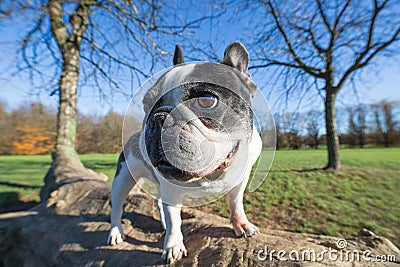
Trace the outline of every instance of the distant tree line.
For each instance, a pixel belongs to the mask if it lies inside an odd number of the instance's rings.
[[[49,154],[54,147],[56,139],[55,129],[56,121],[56,111],[37,103],[23,105],[9,112],[5,110],[4,105],[0,101],[0,155],[26,155]],[[357,106],[353,106],[338,110],[338,124],[340,144],[350,147],[381,146],[381,147],[400,146],[400,105],[398,101],[383,101],[370,105],[362,104]],[[312,110],[304,113],[288,113],[274,114],[277,137],[277,149],[283,149],[318,148],[326,145],[324,129],[324,112]],[[123,115],[111,111],[103,117],[82,115],[78,116],[77,152],[81,154],[98,153],[116,153],[121,151],[122,145],[122,136],[121,131],[123,124]]]
[[[380,101],[382,102],[371,104],[362,104],[355,106],[351,106],[337,110],[337,114],[339,138],[340,144],[345,146],[352,147],[379,146],[381,147],[400,146],[400,105],[398,101]],[[312,110],[304,113],[282,113],[274,115],[277,137],[277,149],[281,149],[318,148],[326,145],[326,139],[324,119],[324,112]]]
[[[41,105],[37,104],[24,105],[13,111],[8,113],[5,111],[3,103],[0,102],[0,155],[7,155],[14,154],[21,155],[48,154],[54,146],[55,138],[55,130],[54,132],[56,121],[55,112],[51,112]]]
[[[22,106],[9,112],[5,111],[4,106],[0,101],[0,155],[29,155],[50,154],[56,142],[56,111],[48,108],[40,104],[35,103]],[[79,154],[97,153],[116,153],[121,151],[122,143],[122,138],[121,131],[123,123],[123,115],[111,111],[103,117],[82,115],[78,116],[78,131],[76,149]]]

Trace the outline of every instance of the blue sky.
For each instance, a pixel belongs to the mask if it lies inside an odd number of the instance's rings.
[[[347,94],[345,87],[338,97],[338,106],[354,103],[370,103],[377,102],[381,100],[395,100],[400,99],[400,66],[392,64],[388,66],[383,65],[378,74],[374,74],[364,82],[359,80],[358,98],[351,92],[351,97],[343,96]],[[57,108],[58,99],[58,95],[49,96],[48,92],[42,92],[39,96],[30,94],[30,81],[17,77],[13,77],[6,81],[0,81],[0,100],[5,103],[8,110],[17,108],[18,106],[33,102],[39,101],[46,105],[55,109]],[[78,110],[84,114],[103,115],[112,110],[120,113],[124,113],[131,99],[117,94],[113,99],[106,101],[100,99],[96,92],[79,92],[78,103]],[[265,80],[263,78],[268,77],[267,70],[262,70],[252,77],[260,84]],[[302,109],[307,110],[313,108],[322,109],[322,101],[314,103],[311,107],[306,103],[302,105]],[[279,105],[273,105],[276,100],[276,96],[272,95],[271,97],[266,97],[273,110],[279,110]],[[294,108],[297,104],[297,100],[292,100],[289,104]],[[261,88],[266,96],[271,88]],[[6,60],[13,61],[13,56]],[[8,64],[1,62],[2,67]]]
[[[26,23],[23,18],[7,25],[0,24],[0,39],[0,99],[6,106],[8,110],[16,108],[20,105],[39,101],[48,106],[57,109],[58,95],[49,96],[49,92],[43,91],[36,95],[32,95],[29,78],[25,75],[10,76],[11,71],[15,65],[17,57],[15,53],[16,44],[9,42],[21,37],[25,30]],[[337,106],[359,103],[369,103],[379,101],[383,99],[390,100],[400,99],[400,65],[394,61],[387,61],[379,60],[373,68],[366,69],[356,82],[357,94],[348,86],[340,92],[337,101]],[[241,25],[232,23],[232,13],[228,12],[218,21],[209,21],[202,24],[200,29],[196,30],[195,37],[204,43],[212,42],[220,60],[222,59],[224,48],[231,42],[237,40],[242,41],[246,46],[247,40],[246,35],[249,30]],[[124,113],[130,100],[128,97],[117,94],[111,98],[102,101],[95,90],[78,90],[78,110],[85,114],[103,115],[111,110]],[[253,78],[265,94],[273,112],[282,110],[282,103],[277,101],[278,95],[270,85],[265,86],[270,76],[269,69],[252,70]],[[322,109],[322,99],[315,97],[305,101],[300,105],[300,110]],[[172,52],[174,45],[182,41],[177,37],[171,37],[168,46]],[[194,18],[201,16],[205,9],[198,8],[189,15]],[[298,99],[291,99],[287,108],[291,110],[297,107]],[[136,89],[140,85],[136,83],[132,86]],[[182,10],[183,6],[178,6],[177,11]],[[165,67],[160,64],[157,69]],[[183,42],[183,47],[189,46]]]

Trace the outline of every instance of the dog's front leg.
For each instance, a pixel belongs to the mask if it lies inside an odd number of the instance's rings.
[[[173,190],[164,188],[161,183],[160,189],[164,216],[165,217],[166,233],[164,241],[164,245],[163,250],[162,257],[166,262],[171,264],[178,260],[183,256],[187,256],[187,251],[184,245],[183,240],[183,235],[181,231],[181,211],[183,196],[179,193]]]
[[[164,246],[162,256],[163,259],[167,261],[167,263],[172,263],[178,260],[183,256],[187,256],[187,251],[184,245],[183,240],[183,235],[181,231],[181,206],[170,205],[163,202],[163,210],[165,215],[166,229],[166,233],[164,242]]]
[[[109,235],[107,240],[107,244],[111,245],[115,245],[122,242],[125,238],[121,222],[123,210],[123,204],[129,193],[136,183],[136,182],[132,177],[129,170],[125,160],[118,162],[119,167],[113,181],[112,187],[111,198],[111,204],[112,208],[111,215],[111,227]],[[121,154],[120,159],[124,159],[123,154]]]

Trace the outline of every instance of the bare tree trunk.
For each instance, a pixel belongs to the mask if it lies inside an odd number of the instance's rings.
[[[315,149],[318,149],[319,145],[319,138],[318,134],[316,134],[314,135]]]
[[[335,111],[335,98],[336,96],[329,87],[326,89],[325,108],[326,132],[327,143],[328,153],[328,165],[323,169],[330,169],[337,170],[341,168],[341,165],[339,153],[339,140],[337,132],[336,116]]]
[[[52,154],[53,160],[51,167],[46,175],[44,179],[45,184],[40,193],[41,201],[47,200],[52,194],[52,192],[57,192],[57,188],[68,182],[73,177],[78,176],[85,178],[102,181],[107,181],[108,177],[102,173],[98,174],[91,170],[85,168],[81,162],[75,149],[75,145],[77,121],[77,92],[79,77],[80,56],[78,48],[74,45],[70,45],[67,49],[63,51],[63,69],[59,84],[59,106],[57,120],[57,140],[55,148]]]
[[[79,173],[81,177],[106,181],[108,178],[103,174],[98,174],[91,170],[85,168],[81,162],[75,150],[75,145],[77,121],[77,91],[79,78],[80,52],[81,39],[87,27],[87,21],[91,7],[97,1],[85,0],[80,1],[74,13],[70,15],[68,24],[63,23],[63,17],[64,13],[62,0],[49,0],[47,7],[51,24],[51,29],[62,55],[63,61],[62,73],[59,84],[59,104],[57,122],[57,137],[55,150],[52,155],[53,159],[52,165],[45,177],[45,184],[40,193],[41,201],[48,199],[53,191]],[[69,25],[73,28],[68,32]]]
[[[359,136],[359,148],[364,148],[365,142],[365,133],[363,132],[361,132]]]
[[[80,58],[79,51],[75,48],[72,45],[64,55],[64,59],[62,76],[59,83],[59,107],[57,121],[57,139],[56,146],[65,146],[67,150],[75,154],[75,141],[76,137],[77,115],[77,111],[76,107],[77,101],[77,91],[79,75],[79,70]]]
[[[82,37],[87,27],[87,21],[89,14],[90,7],[96,2],[88,0],[80,1],[74,12],[69,16],[69,20],[66,24],[63,20],[64,13],[62,0],[50,0],[47,6],[47,10],[49,14],[51,25],[51,29],[62,55],[63,61],[62,73],[59,84],[59,107],[57,121],[57,130],[56,151],[61,146],[67,148],[65,149],[75,155],[75,145],[77,118],[76,102],[77,100],[77,90],[79,78],[80,54],[80,48]],[[67,30],[70,26],[70,31]]]

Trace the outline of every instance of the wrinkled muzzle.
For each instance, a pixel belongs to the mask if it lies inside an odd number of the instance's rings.
[[[155,167],[157,167],[159,163],[164,157],[161,140],[161,135],[163,127],[165,120],[169,113],[173,109],[169,108],[160,108],[153,113],[148,119],[146,124],[145,135],[145,140],[147,153],[152,165]]]
[[[184,182],[198,178],[205,178],[211,180],[218,178],[218,172],[222,171],[230,165],[239,146],[239,139],[232,137],[232,133],[227,129],[223,129],[223,126],[219,125],[218,130],[210,127],[210,119],[206,120],[183,105],[175,108],[169,107],[158,107],[153,110],[148,118],[145,127],[145,139],[147,153],[152,165],[167,179],[171,179]],[[214,126],[219,122],[213,121]]]

